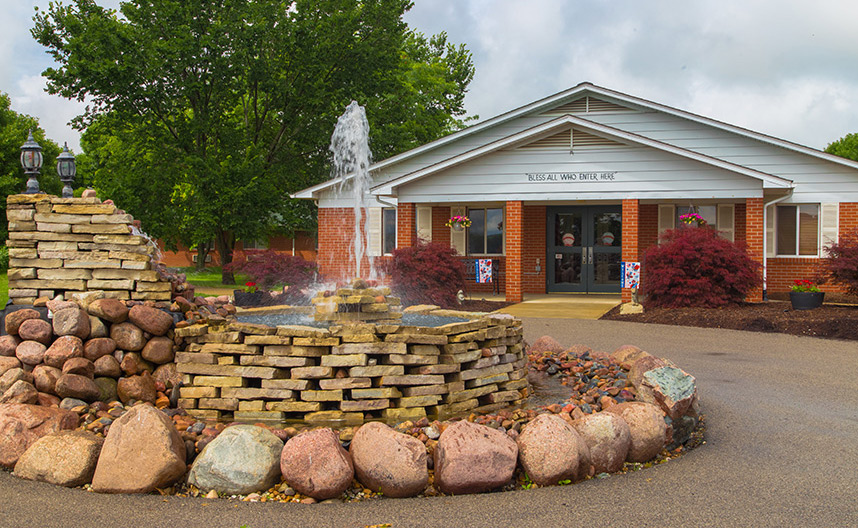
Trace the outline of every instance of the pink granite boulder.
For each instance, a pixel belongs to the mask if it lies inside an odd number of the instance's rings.
[[[91,481],[104,440],[89,431],[64,431],[44,436],[32,444],[20,457],[14,467],[14,473],[17,477],[68,487],[77,487],[91,482]]]
[[[631,434],[628,424],[618,415],[606,412],[586,415],[572,424],[589,448],[595,473],[611,473],[619,471],[623,466],[631,446]]]
[[[129,311],[124,302],[120,300],[111,298],[103,298],[91,302],[87,308],[89,314],[100,318],[111,323],[118,324],[127,320]]]
[[[367,488],[380,492],[389,497],[408,497],[417,495],[426,488],[428,481],[427,456],[425,444],[414,437],[398,432],[381,422],[369,422],[359,428],[351,442],[349,451],[352,457],[356,478]]]
[[[12,468],[24,452],[37,440],[47,434],[58,432],[62,430],[75,429],[78,425],[79,419],[76,413],[62,409],[23,404],[5,404],[0,406],[0,465],[7,468]]]
[[[533,482],[541,486],[555,485],[564,480],[578,480],[582,458],[579,454],[580,441],[576,430],[557,414],[541,414],[527,424],[517,440],[519,459],[523,467]]]
[[[518,448],[515,441],[500,431],[481,425],[466,421],[460,421],[448,426],[441,435],[434,452],[435,486],[441,492],[451,494],[461,494],[478,493],[495,489],[509,482],[515,469],[518,456]]]
[[[132,323],[128,322],[121,323],[112,325],[110,329],[110,338],[114,340],[118,349],[126,351],[137,351],[142,350],[146,342],[143,335],[143,331],[138,327]]]
[[[157,397],[157,393],[154,380],[148,372],[144,371],[142,375],[133,376],[121,378],[117,385],[117,394],[121,402],[126,403],[132,400],[149,402],[154,404]]]
[[[62,374],[60,369],[46,365],[38,365],[33,369],[34,384],[38,391],[50,394],[55,394],[55,389],[56,383]]]
[[[535,341],[528,349],[528,353],[543,353],[547,352],[552,353],[560,353],[566,348],[557,341],[557,340],[550,336],[542,336]]]
[[[17,335],[20,325],[25,321],[31,319],[39,319],[41,316],[39,312],[33,309],[26,308],[27,309],[16,310],[7,314],[5,318],[5,325],[6,333],[10,335]]]
[[[350,454],[342,447],[337,436],[329,427],[300,433],[286,442],[281,454],[280,463],[283,479],[298,492],[318,500],[322,500],[338,497],[349,487],[354,477],[354,467]]]
[[[55,387],[56,395],[62,398],[73,398],[89,402],[93,402],[98,400],[100,395],[98,388],[93,379],[88,377],[77,374],[65,373],[57,380]]]
[[[131,308],[128,315],[129,320],[144,331],[156,336],[163,336],[173,325],[173,317],[164,311],[149,306],[141,305],[136,305]]]
[[[95,338],[87,340],[84,344],[84,357],[94,362],[100,358],[113,353],[117,347],[115,341],[112,339],[103,337],[101,338]]]
[[[658,455],[668,440],[668,429],[664,419],[664,414],[658,406],[647,403],[634,401],[636,402],[626,402],[609,407],[605,412],[619,415],[627,424],[630,431],[631,442],[626,461],[642,463],[649,461]]]
[[[91,327],[88,314],[78,306],[66,308],[54,313],[53,322],[53,333],[59,336],[75,336],[82,340],[89,338]]]
[[[0,396],[0,404],[14,403],[25,404],[38,404],[38,392],[32,383],[22,380],[18,380]]]
[[[68,359],[76,357],[83,357],[83,344],[81,339],[75,336],[69,335],[58,337],[51,346],[46,350],[44,358],[44,363],[52,367],[61,368]]]
[[[41,319],[28,319],[21,324],[19,328],[19,336],[21,340],[31,340],[36,341],[46,346],[50,344],[53,337],[53,332],[51,324]]]
[[[17,346],[20,344],[21,340],[19,337],[12,335],[5,335],[0,337],[0,357],[10,357],[15,356]]]
[[[172,362],[175,356],[173,340],[166,337],[154,337],[145,344],[140,355],[146,360],[159,365]]]
[[[47,348],[44,343],[32,340],[21,341],[17,348],[15,355],[23,364],[34,366],[38,365],[43,362]]]

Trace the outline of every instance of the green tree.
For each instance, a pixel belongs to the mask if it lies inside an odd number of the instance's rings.
[[[46,138],[44,130],[40,128],[37,120],[31,116],[20,114],[11,109],[11,102],[8,94],[0,93],[0,191],[2,198],[0,205],[0,240],[5,241],[8,237],[8,225],[6,219],[6,196],[23,192],[26,187],[27,178],[20,163],[20,148],[28,139],[28,131],[32,130],[36,142],[42,147],[43,163],[39,178],[40,190],[53,194],[61,193],[62,186],[56,174],[56,158],[62,150],[54,141]]]
[[[74,0],[71,4],[51,3],[47,11],[36,12],[33,36],[46,47],[59,66],[45,71],[50,93],[92,102],[86,113],[74,121],[84,134],[87,167],[97,188],[143,221],[150,235],[191,245],[214,240],[223,267],[231,261],[235,240],[258,238],[273,230],[289,230],[306,227],[313,217],[311,206],[291,200],[289,194],[327,178],[329,137],[337,118],[351,99],[368,102],[376,119],[399,124],[409,120],[426,128],[407,135],[380,134],[376,146],[386,155],[455,128],[464,112],[461,99],[474,70],[466,49],[447,44],[444,36],[427,40],[410,32],[401,17],[411,4],[408,0],[256,0],[130,0],[121,4],[121,16],[88,0]],[[224,283],[235,282],[231,274],[224,271]],[[432,117],[438,125],[421,122]]]
[[[851,133],[829,144],[825,150],[825,152],[845,158],[858,161],[858,133]]]

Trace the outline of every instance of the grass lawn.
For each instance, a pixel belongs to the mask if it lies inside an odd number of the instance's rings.
[[[0,306],[5,306],[8,300],[8,277],[6,272],[3,272],[0,276]]]
[[[232,294],[235,289],[241,289],[248,278],[240,274],[236,274],[236,284],[230,285],[221,283],[221,268],[217,267],[212,267],[202,271],[198,271],[193,267],[187,267],[185,268],[179,268],[181,272],[186,274],[187,281],[195,286],[197,295],[209,296],[224,295]]]

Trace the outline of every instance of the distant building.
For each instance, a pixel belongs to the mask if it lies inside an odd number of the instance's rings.
[[[858,163],[806,147],[585,82],[574,87],[372,165],[374,207],[367,213],[370,254],[380,256],[423,239],[450,244],[467,260],[490,259],[499,264],[501,288],[509,301],[520,301],[525,293],[582,292],[620,292],[620,262],[639,262],[645,249],[656,244],[660,233],[676,226],[680,215],[691,210],[698,212],[726,238],[745,243],[754,259],[760,262],[769,292],[788,291],[793,280],[813,277],[825,245],[858,226]],[[318,200],[319,245],[317,259],[324,276],[349,276],[346,246],[353,232],[353,213],[336,195],[333,180],[298,192],[295,197]],[[452,215],[467,215],[474,224],[459,232],[444,226]],[[761,300],[763,291],[753,291],[749,300]],[[624,288],[623,300],[630,300],[630,289]]]
[[[309,261],[314,261],[316,257],[316,240],[313,233],[297,232],[294,238],[278,235],[263,240],[249,241],[237,241],[235,252],[242,252],[247,249],[272,249],[284,254],[299,256]],[[197,252],[180,245],[176,251],[165,251],[163,242],[158,240],[163,254],[162,261],[169,267],[190,267],[196,265]],[[215,251],[208,253],[207,266],[219,266],[219,254]]]

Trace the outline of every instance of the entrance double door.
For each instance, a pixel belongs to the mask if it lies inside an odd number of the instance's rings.
[[[622,218],[621,206],[561,206],[548,208],[547,275],[548,281],[547,292],[569,292],[614,293],[620,291]]]

